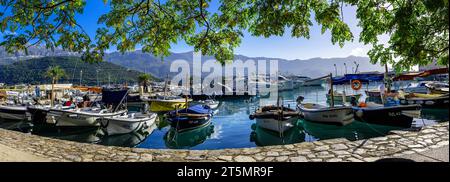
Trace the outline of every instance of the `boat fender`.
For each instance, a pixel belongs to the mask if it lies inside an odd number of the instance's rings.
[[[252,115],[249,115],[249,119],[251,120],[255,119],[255,115],[254,114],[250,114]]]
[[[361,89],[362,85],[361,81],[357,80],[352,80],[351,83],[351,87],[353,90],[357,90],[356,91]]]
[[[356,117],[357,115],[360,119],[363,115],[363,111],[361,110],[357,110],[359,111],[356,111],[355,115],[356,113]]]

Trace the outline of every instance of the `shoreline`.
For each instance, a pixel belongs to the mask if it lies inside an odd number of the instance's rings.
[[[385,136],[355,141],[351,141],[341,138],[310,142],[306,142],[294,144],[247,148],[212,150],[186,150],[164,149],[151,149],[104,146],[96,144],[81,143],[38,136],[4,129],[0,129],[0,161],[62,161],[87,162],[91,161],[144,162],[156,161],[163,162],[175,161],[184,162],[196,161],[249,162],[282,162],[286,161],[294,162],[372,162],[380,159],[405,157],[411,159],[415,157],[419,160],[422,153],[437,153],[448,161],[449,129],[449,121],[437,124],[425,126],[419,131],[407,131],[395,130]]]

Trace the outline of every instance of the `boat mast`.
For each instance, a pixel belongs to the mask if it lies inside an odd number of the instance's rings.
[[[167,90],[167,86],[168,82],[167,84],[168,80],[168,76],[169,78],[168,73],[165,80],[164,91],[164,99],[166,99]]]
[[[331,107],[334,107],[334,91],[333,86],[332,73],[329,74],[330,82],[330,87],[331,93],[330,91],[331,103]]]

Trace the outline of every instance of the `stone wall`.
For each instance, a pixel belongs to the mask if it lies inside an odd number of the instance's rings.
[[[0,129],[0,144],[25,152],[54,161],[164,161],[233,161],[242,162],[265,161],[320,162],[318,161],[338,162],[342,161],[351,162],[374,161],[383,158],[396,157],[425,151],[431,149],[449,145],[449,122],[429,126],[425,126],[419,131],[393,131],[387,136],[355,141],[349,141],[345,139],[335,139],[286,145],[235,149],[211,150],[182,150],[160,149],[147,149],[105,146],[68,141],[49,138],[2,129]]]

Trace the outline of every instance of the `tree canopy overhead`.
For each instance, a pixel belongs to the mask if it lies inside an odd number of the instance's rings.
[[[1,31],[4,35],[4,40],[1,44],[8,51],[26,50],[27,47],[38,44],[51,48],[60,47],[66,50],[83,53],[82,58],[87,61],[101,61],[104,51],[115,45],[120,52],[133,51],[137,45],[142,46],[142,51],[151,53],[158,56],[168,56],[171,43],[182,40],[204,54],[215,56],[218,61],[223,62],[233,59],[233,50],[240,45],[244,30],[255,36],[282,36],[288,29],[291,36],[309,38],[310,28],[315,20],[322,28],[322,32],[331,31],[331,42],[343,46],[346,41],[353,41],[353,36],[342,15],[342,5],[352,5],[357,7],[357,17],[362,28],[359,41],[374,46],[369,55],[373,63],[392,63],[398,70],[407,69],[414,65],[424,65],[436,59],[442,64],[448,64],[448,44],[449,38],[448,15],[448,0],[281,0],[220,0],[218,11],[208,11],[211,0],[102,0],[112,8],[98,19],[99,27],[92,39],[77,22],[75,18],[75,14],[82,14],[86,4],[86,0],[0,0],[3,11],[0,14]],[[391,38],[386,46],[378,43],[377,36],[387,34]]]

